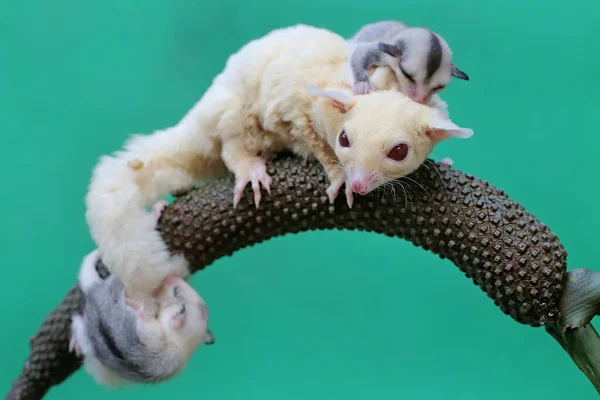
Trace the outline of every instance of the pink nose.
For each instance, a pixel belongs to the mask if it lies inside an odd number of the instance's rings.
[[[361,195],[365,195],[367,192],[367,187],[365,183],[358,181],[353,181],[351,184],[351,188],[353,192],[358,193]]]
[[[425,101],[427,97],[426,95],[419,94],[419,96],[416,92],[412,92],[409,97],[415,101],[421,104],[425,103]]]

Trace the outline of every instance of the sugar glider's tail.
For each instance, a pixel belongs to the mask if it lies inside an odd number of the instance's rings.
[[[131,297],[147,294],[154,290],[169,273],[176,272],[185,276],[188,272],[188,264],[182,256],[171,256],[156,227],[156,221],[145,208],[174,191],[191,188],[197,180],[220,163],[220,142],[211,134],[228,111],[227,103],[229,99],[221,91],[211,88],[177,125],[148,135],[133,135],[125,144],[123,149],[109,156],[102,156],[94,169],[86,198],[86,218],[92,237],[99,247],[103,262],[112,273],[120,279]]]

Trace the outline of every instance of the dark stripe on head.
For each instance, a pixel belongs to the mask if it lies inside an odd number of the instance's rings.
[[[441,44],[439,39],[436,34],[430,31],[430,46],[429,51],[427,55],[427,74],[425,80],[429,81],[434,74],[440,67],[442,60],[443,53]]]

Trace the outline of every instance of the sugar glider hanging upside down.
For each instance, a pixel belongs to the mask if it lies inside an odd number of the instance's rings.
[[[419,27],[411,27],[399,21],[379,21],[362,27],[349,41],[351,48],[351,79],[355,94],[365,94],[377,90],[369,78],[369,69],[373,66],[387,66],[393,70],[400,85],[400,90],[416,101],[422,103],[428,103],[432,96],[442,91],[453,77],[469,81],[468,75],[456,67],[452,61],[452,52],[446,41],[439,35],[427,29]]]
[[[452,137],[465,138],[472,136],[472,131],[458,126],[449,120],[444,112],[415,102],[400,92],[384,90],[361,96],[354,96],[349,81],[349,46],[344,38],[328,30],[302,25],[275,30],[247,44],[229,58],[222,73],[218,75],[202,97],[175,126],[146,135],[137,135],[128,140],[123,150],[101,158],[94,170],[86,199],[88,224],[107,268],[122,280],[129,297],[143,301],[170,273],[189,274],[184,257],[170,254],[145,207],[170,192],[191,188],[198,179],[214,176],[217,171],[230,170],[235,176],[236,182],[233,193],[233,204],[238,205],[246,184],[251,183],[257,208],[261,197],[261,185],[268,193],[272,181],[266,170],[266,160],[274,153],[285,149],[318,159],[326,172],[330,183],[327,193],[332,203],[345,182],[347,202],[351,206],[354,192],[364,195],[389,181],[410,174],[424,161],[436,143]]]
[[[119,387],[131,383],[155,383],[169,379],[178,374],[186,366],[191,355],[202,343],[214,344],[214,338],[208,327],[208,312],[205,302],[189,284],[174,274],[167,276],[155,294],[156,310],[151,314],[140,302],[127,298],[120,280],[113,275],[103,280],[95,269],[99,256],[98,249],[84,257],[79,275],[79,285],[84,294],[85,304],[83,315],[73,314],[71,329],[72,334],[69,349],[84,357],[85,368],[100,385],[111,387]]]

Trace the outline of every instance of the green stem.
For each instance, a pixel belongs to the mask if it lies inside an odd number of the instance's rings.
[[[592,318],[600,312],[600,273],[585,269],[577,269],[569,272],[565,289],[561,299],[560,308],[562,314],[560,323],[546,326],[546,330],[563,348],[569,355],[578,367],[587,377],[600,395],[600,337],[591,323]]]

